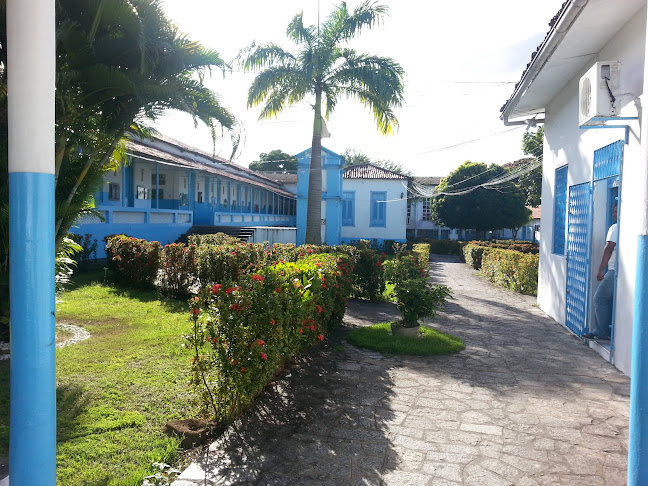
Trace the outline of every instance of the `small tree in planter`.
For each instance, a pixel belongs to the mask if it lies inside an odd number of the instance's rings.
[[[398,300],[397,307],[401,313],[402,319],[398,326],[392,326],[392,332],[396,327],[407,328],[419,328],[419,319],[427,317],[434,317],[440,307],[451,294],[450,288],[443,285],[437,285],[431,286],[423,279],[410,279],[399,282],[395,282],[394,290]]]

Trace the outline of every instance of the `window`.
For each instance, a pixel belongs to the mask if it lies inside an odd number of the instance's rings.
[[[120,185],[116,183],[109,183],[109,200],[120,200]]]
[[[354,226],[355,202],[355,192],[351,191],[346,191],[342,193],[342,226]]]
[[[379,192],[371,191],[370,196],[370,226],[375,227],[386,227],[386,206],[387,192]]]
[[[564,166],[555,170],[555,189],[554,212],[553,245],[553,254],[565,255],[565,235],[566,225],[567,203],[567,175],[568,167]]]
[[[428,198],[423,200],[422,207],[422,220],[425,221],[432,221],[431,212],[431,200]]]

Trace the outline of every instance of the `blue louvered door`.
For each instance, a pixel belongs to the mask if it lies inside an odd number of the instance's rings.
[[[591,186],[589,182],[569,187],[568,213],[567,256],[566,301],[566,326],[577,335],[581,335],[587,332],[590,270],[590,248],[591,208]]]

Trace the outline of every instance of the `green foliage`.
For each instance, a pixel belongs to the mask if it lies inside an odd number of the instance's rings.
[[[233,236],[228,235],[224,233],[219,232],[212,234],[196,234],[188,236],[188,240],[190,245],[198,246],[207,245],[214,245],[218,246],[225,245],[232,245],[236,244],[241,243],[240,239]]]
[[[314,255],[301,261],[269,266],[256,273],[243,275],[237,282],[218,283],[204,289],[199,297],[192,299],[190,314],[193,324],[193,332],[186,338],[194,351],[192,383],[198,390],[204,407],[216,421],[228,423],[246,408],[287,360],[325,338],[326,334],[341,321],[344,312],[343,308],[349,289],[340,266],[340,260],[334,255]]]
[[[73,267],[76,266],[76,262],[73,257],[78,252],[82,251],[82,247],[72,239],[65,237],[62,241],[57,251],[55,261],[55,279],[56,291],[58,292],[62,291],[69,282],[73,273]]]
[[[440,240],[424,238],[417,238],[408,244],[425,243],[429,245],[431,254],[448,255],[455,255],[459,256],[462,252],[463,243],[458,241],[450,240]]]
[[[363,245],[355,254],[352,276],[353,297],[371,300],[379,300],[385,289],[385,281],[383,263],[384,253],[380,255],[377,251]]]
[[[159,242],[155,241],[150,242],[146,240],[121,235],[117,235],[108,239],[106,250],[108,265],[119,281],[133,288],[152,289],[158,274],[160,262],[161,246]]]
[[[251,170],[263,172],[264,171],[284,173],[293,173],[297,171],[297,159],[294,155],[290,155],[280,150],[276,149],[268,153],[260,153],[260,161],[254,161],[249,164],[249,169]]]
[[[369,29],[381,21],[387,12],[388,7],[369,1],[361,3],[352,13],[347,8],[346,2],[339,4],[324,21],[316,26],[304,26],[302,14],[297,14],[287,28],[286,34],[297,46],[298,54],[293,54],[274,44],[252,44],[240,53],[239,57],[243,70],[259,72],[248,91],[248,107],[262,105],[260,120],[275,117],[287,107],[302,102],[307,96],[314,99],[314,112],[308,196],[308,210],[305,241],[310,244],[319,244],[321,240],[321,141],[323,129],[323,119],[328,117],[334,112],[339,100],[343,97],[355,98],[372,111],[378,130],[384,134],[393,133],[398,124],[393,110],[402,104],[404,88],[402,67],[392,59],[358,52],[348,46],[350,41],[364,29]]]
[[[162,295],[179,298],[188,296],[190,288],[197,282],[196,247],[192,245],[186,246],[180,243],[166,245],[162,250],[160,260],[160,267],[162,271],[160,275],[159,285],[159,289]]]
[[[440,332],[429,327],[421,326],[422,337],[394,336],[391,332],[392,323],[384,323],[355,329],[348,335],[347,339],[352,345],[394,355],[409,355],[420,356],[443,355],[459,352],[465,348],[464,342],[460,338]]]
[[[239,242],[235,244],[213,245],[204,243],[196,248],[196,261],[197,275],[202,285],[213,283],[237,281],[244,274],[255,271],[260,268],[264,267],[268,257],[268,252],[262,244],[249,244]]]
[[[86,233],[85,235],[81,235],[70,233],[67,236],[73,240],[83,248],[77,255],[75,259],[80,270],[86,270],[92,268],[93,266],[97,266],[97,256],[98,240],[92,237],[92,234]]]
[[[395,259],[385,262],[386,269],[385,274],[386,279],[394,285],[394,292],[396,296],[398,309],[401,313],[403,327],[414,327],[418,325],[418,320],[425,317],[434,317],[438,309],[452,293],[448,287],[441,285],[431,286],[427,280],[427,259],[421,258],[421,254],[410,251],[402,251],[397,254]]]
[[[526,254],[511,250],[506,250],[494,248],[488,248],[484,250],[481,262],[481,271],[487,279],[501,286],[520,293],[537,296],[539,255],[535,254]]]
[[[482,163],[465,162],[447,177],[443,179],[437,188],[438,192],[447,192],[456,194],[443,194],[433,199],[431,208],[433,217],[438,223],[451,228],[472,229],[480,231],[498,230],[505,228],[519,228],[529,221],[531,213],[525,206],[526,195],[512,182],[502,182],[484,187],[483,185],[506,175],[507,170],[496,164],[487,165]]]
[[[481,264],[482,256],[484,251],[487,247],[481,245],[481,242],[470,242],[463,247],[463,253],[465,262],[470,265],[475,269],[478,270],[481,268]]]
[[[420,262],[426,265],[429,260],[430,252],[430,245],[426,243],[417,243],[412,246],[412,251],[417,257]]]

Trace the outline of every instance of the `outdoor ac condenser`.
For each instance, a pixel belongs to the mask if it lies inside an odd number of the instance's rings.
[[[609,117],[618,115],[618,110],[615,104],[614,93],[619,89],[620,67],[620,62],[596,62],[581,78],[579,84],[579,126],[590,125],[596,123],[591,120],[598,117]]]

